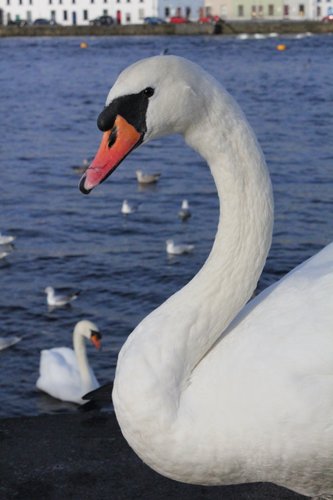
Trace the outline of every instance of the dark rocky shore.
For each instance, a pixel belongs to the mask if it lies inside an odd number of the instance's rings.
[[[268,483],[257,483],[244,485],[220,487],[207,487],[187,485],[169,480],[159,475],[146,466],[134,453],[125,442],[113,413],[103,413],[95,410],[90,412],[32,417],[9,418],[0,420],[0,500],[20,499],[25,500],[103,500],[101,499],[124,500],[140,499],[147,500],[267,500],[300,500],[304,497]]]
[[[235,21],[233,22],[219,22],[215,24],[200,24],[196,23],[180,24],[144,25],[123,25],[101,26],[63,26],[59,25],[51,26],[0,26],[0,37],[17,36],[117,36],[182,35],[186,36],[203,35],[235,35],[243,33],[253,34],[258,33],[266,34],[270,33],[287,34],[306,33],[304,32],[317,33],[333,33],[333,23],[324,23],[316,21]]]

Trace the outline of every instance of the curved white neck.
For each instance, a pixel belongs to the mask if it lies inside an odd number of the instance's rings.
[[[216,86],[207,103],[206,117],[186,131],[185,140],[207,160],[215,181],[221,205],[220,221],[212,250],[205,264],[196,276],[184,287],[143,320],[129,337],[119,356],[115,381],[114,400],[116,412],[123,415],[131,413],[132,421],[144,419],[145,411],[152,413],[156,409],[156,419],[160,415],[164,422],[173,420],[176,416],[180,396],[192,371],[252,295],[263,268],[271,242],[273,211],[271,184],[265,163],[255,138],[242,113],[229,95]]]
[[[80,331],[74,330],[73,335],[73,345],[79,368],[82,384],[83,387],[90,387],[91,381],[91,374],[90,370],[87,356],[86,352],[85,337]]]

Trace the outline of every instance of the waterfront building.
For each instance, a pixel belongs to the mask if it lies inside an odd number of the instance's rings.
[[[205,0],[205,10],[206,14],[217,15],[226,20],[268,20],[289,20],[293,21],[310,20],[317,20],[329,14],[330,10],[333,10],[333,0]]]
[[[192,21],[197,20],[203,7],[204,0],[0,0],[0,24],[7,24],[11,21],[17,21],[24,20],[32,24],[36,19],[41,18],[49,20],[62,25],[88,25],[91,21],[100,16],[111,16],[117,22],[123,24],[142,24],[145,17],[159,17],[166,20],[173,16],[182,16],[187,18]]]

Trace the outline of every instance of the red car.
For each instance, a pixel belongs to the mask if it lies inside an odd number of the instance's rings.
[[[181,16],[174,16],[172,17],[171,17],[169,22],[175,24],[182,24],[190,22],[185,18]]]
[[[211,24],[215,23],[220,20],[219,16],[215,16],[209,15],[208,16],[204,16],[199,18],[198,22],[200,23],[198,24]]]
[[[330,23],[333,22],[333,15],[331,14],[332,15],[325,16],[322,20],[322,22],[326,23]]]

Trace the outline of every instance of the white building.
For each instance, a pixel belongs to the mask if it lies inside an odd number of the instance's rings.
[[[0,0],[0,24],[6,24],[11,20],[25,20],[31,23],[37,18],[41,18],[54,21],[63,25],[88,25],[90,21],[102,15],[107,15],[111,16],[118,22],[122,24],[142,24],[145,17],[160,17],[167,20],[170,16],[180,15],[188,18],[191,20],[197,20],[200,14],[200,9],[203,5],[204,0]]]

